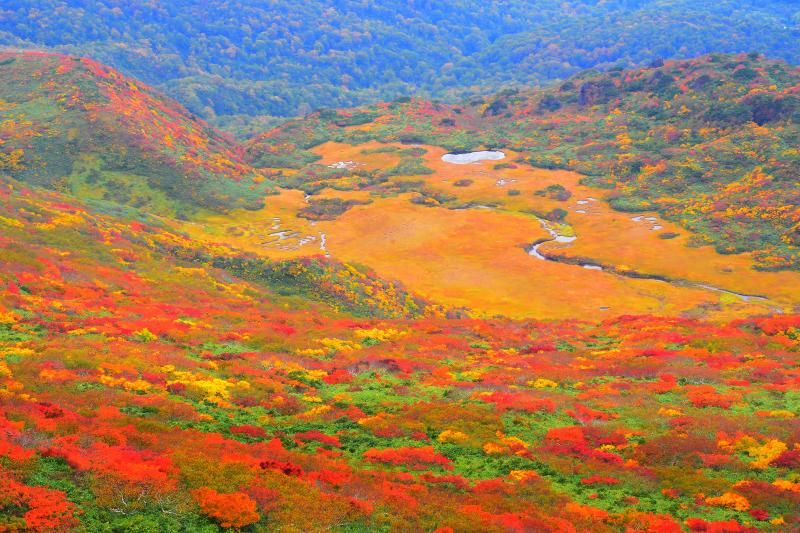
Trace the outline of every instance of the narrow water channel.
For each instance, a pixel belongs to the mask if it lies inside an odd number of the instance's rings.
[[[734,296],[745,302],[769,302],[769,298],[759,295],[744,294],[704,283],[678,279],[674,279],[661,275],[651,274],[625,269],[620,269],[613,265],[603,265],[577,257],[570,257],[548,253],[541,248],[546,244],[554,242],[559,243],[570,243],[576,240],[577,236],[561,235],[547,220],[536,218],[542,226],[549,233],[550,238],[539,240],[527,247],[527,252],[536,259],[577,266],[592,270],[604,271],[617,276],[635,279],[644,279],[668,283],[678,287],[697,288]],[[783,313],[780,308],[771,305],[772,312]]]

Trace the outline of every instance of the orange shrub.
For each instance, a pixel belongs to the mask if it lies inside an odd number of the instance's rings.
[[[240,492],[225,494],[206,487],[192,491],[192,495],[199,506],[202,513],[218,522],[221,527],[238,529],[256,522],[260,520],[260,516],[256,511],[257,505],[248,495]]]

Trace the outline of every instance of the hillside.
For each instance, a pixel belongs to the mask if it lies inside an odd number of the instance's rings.
[[[610,0],[602,2],[583,0],[513,0],[500,3],[463,0],[458,2],[352,1],[235,1],[210,4],[197,0],[125,4],[114,0],[6,0],[0,12],[0,44],[26,48],[41,47],[100,60],[159,88],[209,120],[221,116],[220,123],[248,122],[252,115],[298,116],[321,107],[333,108],[375,102],[409,94],[453,98],[467,94],[496,92],[498,87],[538,84],[566,77],[585,69],[642,66],[657,57],[693,57],[713,51],[731,53],[757,51],[795,63],[800,62],[800,14],[795,3],[783,0],[695,2],[690,0]]]
[[[19,180],[89,198],[127,205],[158,213],[183,216],[201,208],[216,210],[263,205],[263,197],[270,184],[264,175],[242,161],[234,143],[180,106],[137,81],[90,60],[49,54],[0,52],[0,170]]]
[[[102,212],[147,220],[159,214],[167,227],[209,245],[232,244],[272,266],[319,256],[375,272],[378,278],[404,286],[416,298],[475,316],[558,318],[647,313],[726,319],[773,311],[792,312],[800,303],[800,275],[797,271],[796,149],[798,72],[787,65],[754,56],[712,56],[637,70],[582,74],[555,89],[505,93],[455,106],[410,99],[347,110],[319,112],[270,131],[242,144],[215,131],[166,97],[92,61],[38,54],[9,54],[2,67],[9,74],[0,93],[5,102],[4,165],[12,178],[77,196]],[[442,160],[445,151],[483,147],[505,149],[504,161],[455,166]],[[763,125],[727,119],[744,110]],[[570,242],[546,243],[555,233]]]
[[[591,321],[446,320],[436,316],[412,320],[360,318],[285,292],[289,286],[253,275],[244,280],[225,260],[242,252],[220,245],[209,247],[161,227],[95,213],[75,199],[7,182],[0,184],[0,526],[14,531],[225,531],[400,531],[423,530],[478,532],[537,531],[721,531],[742,533],[790,531],[800,527],[798,491],[800,317],[788,316],[713,323],[689,319],[628,316]]]

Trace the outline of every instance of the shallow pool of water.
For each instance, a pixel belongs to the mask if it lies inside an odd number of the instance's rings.
[[[481,151],[465,153],[448,153],[441,157],[443,161],[454,164],[469,164],[487,160],[494,161],[503,159],[506,157],[504,153],[500,151],[493,151]]]

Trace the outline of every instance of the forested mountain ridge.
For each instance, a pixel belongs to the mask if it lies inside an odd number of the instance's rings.
[[[494,93],[503,85],[531,85],[563,78],[585,69],[641,66],[656,57],[692,57],[711,52],[746,52],[754,50],[797,63],[800,59],[800,14],[795,3],[778,0],[699,2],[685,0],[535,1],[482,2],[475,0],[452,2],[356,1],[318,2],[237,1],[211,4],[197,0],[128,3],[114,0],[42,0],[35,2],[8,0],[0,9],[0,44],[21,47],[44,47],[100,60],[165,91],[202,116],[230,124],[236,115],[299,115],[320,107],[345,107],[411,94],[452,98],[475,92]]]

